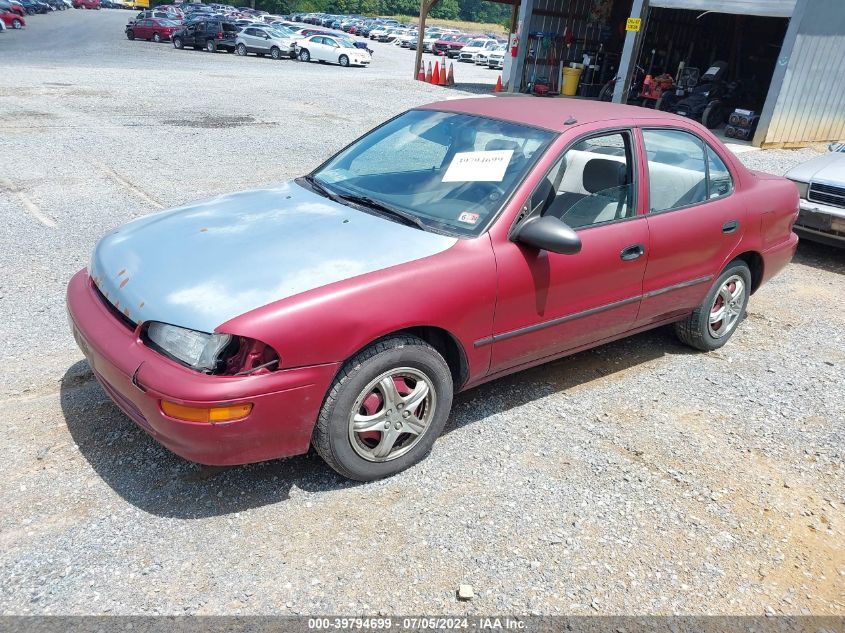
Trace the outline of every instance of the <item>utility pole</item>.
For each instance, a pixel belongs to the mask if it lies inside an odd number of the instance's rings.
[[[431,9],[437,4],[438,0],[421,0],[420,6],[419,27],[417,42],[415,61],[415,66],[413,70],[413,78],[417,79],[418,72],[422,61],[423,49],[423,43],[426,20]]]

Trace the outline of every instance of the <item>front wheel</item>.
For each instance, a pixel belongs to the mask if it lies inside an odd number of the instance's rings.
[[[173,44],[174,48],[182,50],[184,46],[183,40],[178,37],[176,37],[174,38],[173,39]]]
[[[338,60],[339,64],[343,67],[348,67],[350,62],[349,63],[349,59],[347,55],[341,55]]]
[[[215,53],[217,49],[217,46],[215,41],[210,39],[206,41],[205,49],[206,51],[211,53]]]
[[[237,45],[236,50],[237,55],[242,56],[246,56],[248,52],[246,46],[242,43]]]
[[[396,335],[370,345],[347,362],[336,377],[327,394],[316,425],[312,442],[316,450],[331,467],[343,476],[360,481],[370,481],[393,475],[419,462],[426,456],[445,425],[452,404],[453,384],[450,369],[440,353],[421,339],[408,335]]]
[[[700,306],[684,320],[675,324],[676,335],[685,344],[702,351],[710,351],[720,348],[726,343],[745,316],[751,288],[751,273],[746,263],[742,261],[734,261],[722,272]]]
[[[134,32],[130,30],[126,32],[127,38],[130,40],[134,40]]]
[[[19,19],[15,19],[12,21],[12,25],[13,29],[21,29],[22,27],[22,23]]]
[[[309,62],[311,58],[310,59],[310,54],[308,50],[306,49],[301,49],[299,53],[299,60],[305,62]]]
[[[162,42],[161,41],[161,37],[159,33],[154,33],[153,36],[153,42],[158,43]]]

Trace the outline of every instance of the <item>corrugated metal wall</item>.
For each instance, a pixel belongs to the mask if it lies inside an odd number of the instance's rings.
[[[780,60],[781,72],[776,69],[770,99],[777,95],[767,129],[763,130],[762,145],[796,145],[845,139],[845,0],[803,0],[798,3],[792,23],[788,32]],[[779,74],[783,81],[778,85]]]

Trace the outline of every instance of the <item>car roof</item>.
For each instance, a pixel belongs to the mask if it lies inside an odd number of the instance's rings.
[[[502,96],[459,99],[429,103],[420,108],[477,115],[540,127],[560,132],[570,127],[564,122],[573,117],[580,124],[601,121],[610,121],[622,119],[630,119],[689,120],[674,114],[640,107],[582,99],[552,98],[542,99],[530,96]]]

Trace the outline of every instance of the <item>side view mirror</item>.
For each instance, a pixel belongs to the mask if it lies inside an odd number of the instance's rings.
[[[559,219],[549,216],[529,218],[520,228],[516,236],[516,240],[526,245],[539,249],[559,254],[575,254],[581,251],[582,242],[575,231]]]

